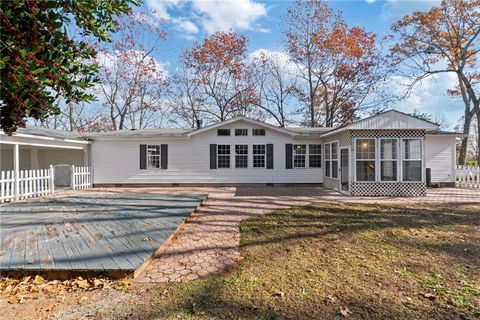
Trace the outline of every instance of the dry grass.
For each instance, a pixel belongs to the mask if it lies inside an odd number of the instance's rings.
[[[154,289],[151,300],[129,313],[128,318],[216,319],[321,319],[325,318],[376,319],[446,319],[459,318],[472,319],[480,317],[480,205],[474,205],[330,205],[326,204],[279,211],[242,222],[242,253],[245,258],[238,269],[229,274],[184,284],[164,285]]]

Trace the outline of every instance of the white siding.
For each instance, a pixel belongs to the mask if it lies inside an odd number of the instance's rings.
[[[266,136],[251,136],[251,129],[256,127],[245,122],[237,122],[220,127],[231,129],[231,136],[217,136],[217,129],[207,131],[188,138],[168,138],[130,139],[94,140],[92,147],[92,159],[95,184],[148,184],[163,183],[198,184],[219,183],[223,184],[248,183],[323,183],[322,168],[307,168],[285,169],[285,143],[292,143],[314,144],[320,143],[319,139],[294,139],[288,135],[266,129]],[[168,144],[168,170],[139,170],[139,144]],[[252,168],[252,144],[274,144],[274,169],[258,168]],[[231,169],[210,169],[210,161],[209,144],[231,144]],[[249,169],[234,169],[234,144],[249,144]],[[234,128],[249,128],[249,136],[234,136]]]
[[[398,112],[394,110],[392,110],[382,114],[353,123],[347,126],[350,129],[367,129],[371,130],[380,129],[431,129],[433,130],[438,128],[438,126],[432,123]]]
[[[431,136],[427,135],[425,139],[425,148],[426,168],[431,168],[431,183],[450,182],[455,182],[455,166],[456,138],[452,136]]]

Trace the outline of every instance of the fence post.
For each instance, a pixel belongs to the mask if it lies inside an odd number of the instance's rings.
[[[19,186],[19,146],[18,144],[14,144],[14,189],[15,201],[18,201],[19,199],[19,191],[20,193]]]
[[[54,191],[54,169],[53,165],[50,165],[50,186],[51,192],[53,195]]]
[[[73,165],[71,165],[71,186],[72,190],[75,190],[75,166]]]

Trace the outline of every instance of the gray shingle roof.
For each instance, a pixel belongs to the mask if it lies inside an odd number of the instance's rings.
[[[141,138],[145,137],[168,136],[181,136],[185,134],[194,130],[195,129],[171,128],[160,128],[156,129],[129,130],[108,131],[104,132],[95,132],[85,133],[81,135],[88,138],[111,137],[132,137]]]
[[[28,126],[24,128],[18,128],[16,132],[18,134],[23,134],[36,136],[40,136],[56,138],[63,139],[70,139],[83,140],[85,139],[80,133],[75,131],[73,132],[39,127],[32,126]]]

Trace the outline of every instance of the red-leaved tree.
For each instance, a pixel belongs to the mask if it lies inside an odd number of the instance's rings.
[[[206,120],[223,121],[233,116],[241,114],[245,115],[249,113],[256,97],[253,83],[244,62],[246,54],[246,49],[247,39],[243,36],[237,34],[233,32],[216,32],[201,42],[194,45],[194,47],[184,53],[184,63],[190,71],[193,77],[192,81],[198,84],[203,107],[200,110]]]

